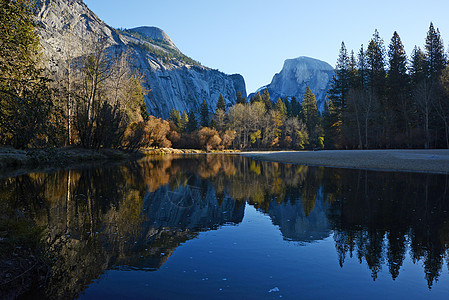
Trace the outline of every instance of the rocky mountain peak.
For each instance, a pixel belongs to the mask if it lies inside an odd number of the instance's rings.
[[[140,26],[142,27],[138,27],[134,28],[128,30],[134,32],[135,32],[143,36],[145,36],[152,39],[156,41],[161,41],[165,43],[174,49],[178,49],[170,38],[167,33],[166,33],[161,29],[157,27],[149,26]]]
[[[290,98],[295,97],[300,101],[301,101],[306,88],[308,85],[316,97],[318,109],[321,111],[323,110],[326,93],[329,88],[330,82],[334,73],[333,67],[324,61],[304,56],[285,60],[282,70],[279,73],[275,74],[270,84],[259,89],[258,91],[262,91],[266,88],[269,92],[273,101],[280,97],[285,98]]]
[[[315,59],[308,57],[302,56],[297,58],[291,59],[287,59],[284,63],[281,73],[288,73],[286,74],[281,74],[285,77],[286,75],[293,78],[294,77],[298,83],[306,82],[313,79],[313,75],[317,72],[333,72],[333,67],[326,62]],[[272,82],[276,83],[276,79],[280,76],[275,76]]]

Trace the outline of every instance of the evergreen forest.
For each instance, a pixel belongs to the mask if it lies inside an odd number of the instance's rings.
[[[366,48],[363,44],[357,53],[348,52],[343,41],[340,51],[331,88],[328,93],[328,101],[322,118],[326,148],[357,148],[361,149],[378,148],[449,148],[449,73],[448,60],[440,32],[431,22],[423,49],[416,46],[408,57],[398,33],[394,32],[387,49],[377,30]]]

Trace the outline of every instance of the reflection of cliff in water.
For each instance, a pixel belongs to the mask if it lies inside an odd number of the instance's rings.
[[[175,191],[166,185],[153,192],[147,193],[143,202],[143,214],[145,220],[141,225],[139,239],[135,243],[137,247],[144,248],[143,254],[138,253],[133,257],[129,256],[124,260],[120,261],[121,269],[132,268],[130,269],[158,270],[180,244],[196,236],[198,232],[215,229],[225,224],[237,224],[243,220],[244,210],[244,205],[240,205],[227,196],[219,204],[212,185],[206,181],[192,176],[187,186],[179,186]]]
[[[181,164],[172,163],[171,159],[162,160],[157,158],[120,167],[108,167],[75,171],[63,171],[52,174],[31,174],[6,180],[5,186],[14,187],[0,192],[14,208],[24,212],[38,224],[46,228],[45,239],[49,253],[54,259],[51,276],[42,297],[57,298],[73,298],[108,269],[123,269],[156,270],[162,266],[179,245],[196,236],[201,231],[215,229],[224,224],[242,222],[245,204],[236,202],[227,196],[217,197],[213,184],[195,172],[181,172],[181,167],[185,167],[185,161],[178,160]],[[194,163],[197,171],[198,164]]]
[[[155,192],[147,194],[144,200],[144,212],[151,226],[160,227],[179,228],[193,230],[199,230],[214,229],[221,225],[228,223],[239,223],[243,220],[244,205],[234,201],[232,198],[225,197],[219,205],[214,188],[207,183],[201,187],[201,180],[194,180],[197,182],[190,182],[198,185],[188,185],[184,187],[180,186],[177,190],[172,190],[168,187],[162,187]]]
[[[32,174],[0,180],[0,204],[22,212],[37,224],[46,228],[45,241],[54,260],[50,282],[45,288],[46,298],[73,298],[108,269],[133,270],[156,270],[162,266],[179,245],[197,236],[199,232],[218,228],[225,224],[237,224],[242,221],[246,202],[269,216],[287,241],[310,242],[324,239],[332,233],[341,266],[351,256],[370,267],[374,280],[383,267],[388,269],[393,279],[397,277],[408,252],[415,263],[423,264],[429,287],[438,279],[448,255],[449,241],[449,176],[405,173],[391,173],[317,168],[256,161],[235,155],[199,155],[186,157],[157,156],[124,165],[90,169],[63,171],[52,174]]]
[[[328,221],[326,213],[327,206],[322,197],[315,199],[315,204],[313,210],[308,214],[308,217],[304,211],[303,204],[298,197],[293,203],[289,201],[281,204],[274,203],[270,203],[270,208],[268,209],[268,213],[274,224],[279,226],[281,232],[284,238],[288,240],[302,242],[311,242],[324,239],[330,236],[331,232],[331,227]]]

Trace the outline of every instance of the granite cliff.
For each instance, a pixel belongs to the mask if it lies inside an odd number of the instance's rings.
[[[90,52],[89,45],[96,41],[101,40],[106,43],[109,51],[127,51],[131,53],[132,68],[144,77],[143,84],[149,91],[145,101],[149,113],[159,117],[168,117],[172,108],[182,111],[191,111],[198,112],[202,101],[206,100],[211,112],[215,110],[219,95],[223,94],[227,105],[232,105],[235,101],[238,90],[246,97],[245,81],[241,75],[228,75],[204,66],[183,54],[164,31],[155,27],[141,27],[124,30],[118,30],[109,26],[95,15],[81,0],[54,0],[50,1],[38,0],[40,11],[36,18],[37,27],[48,69],[57,73],[68,57],[78,57]]]
[[[302,56],[301,57],[286,60],[282,69],[279,73],[275,74],[270,84],[258,89],[261,93],[266,89],[268,89],[272,100],[276,101],[279,97],[286,98],[296,97],[300,102],[308,85],[316,97],[318,109],[321,111],[323,110],[326,93],[329,88],[330,82],[334,73],[333,67],[327,63],[319,60]]]
[[[306,213],[304,209],[304,205],[299,198],[294,201],[280,205],[273,200],[270,204],[268,214],[272,220],[273,224],[278,226],[285,240],[300,242],[313,242],[327,238],[331,235],[331,224],[328,223],[327,212],[328,206],[323,199],[322,195],[318,195],[312,210]]]

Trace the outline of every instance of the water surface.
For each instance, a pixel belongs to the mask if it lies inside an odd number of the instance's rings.
[[[0,180],[0,204],[22,212],[38,226],[44,226],[45,244],[54,261],[52,276],[44,287],[32,294],[47,298],[114,299],[139,298],[162,299],[192,298],[209,299],[298,299],[377,299],[381,298],[436,299],[449,299],[448,247],[449,243],[449,176],[433,174],[381,172],[299,166],[258,161],[234,155],[193,155],[189,156],[159,156],[125,164],[46,173],[38,173]]]

